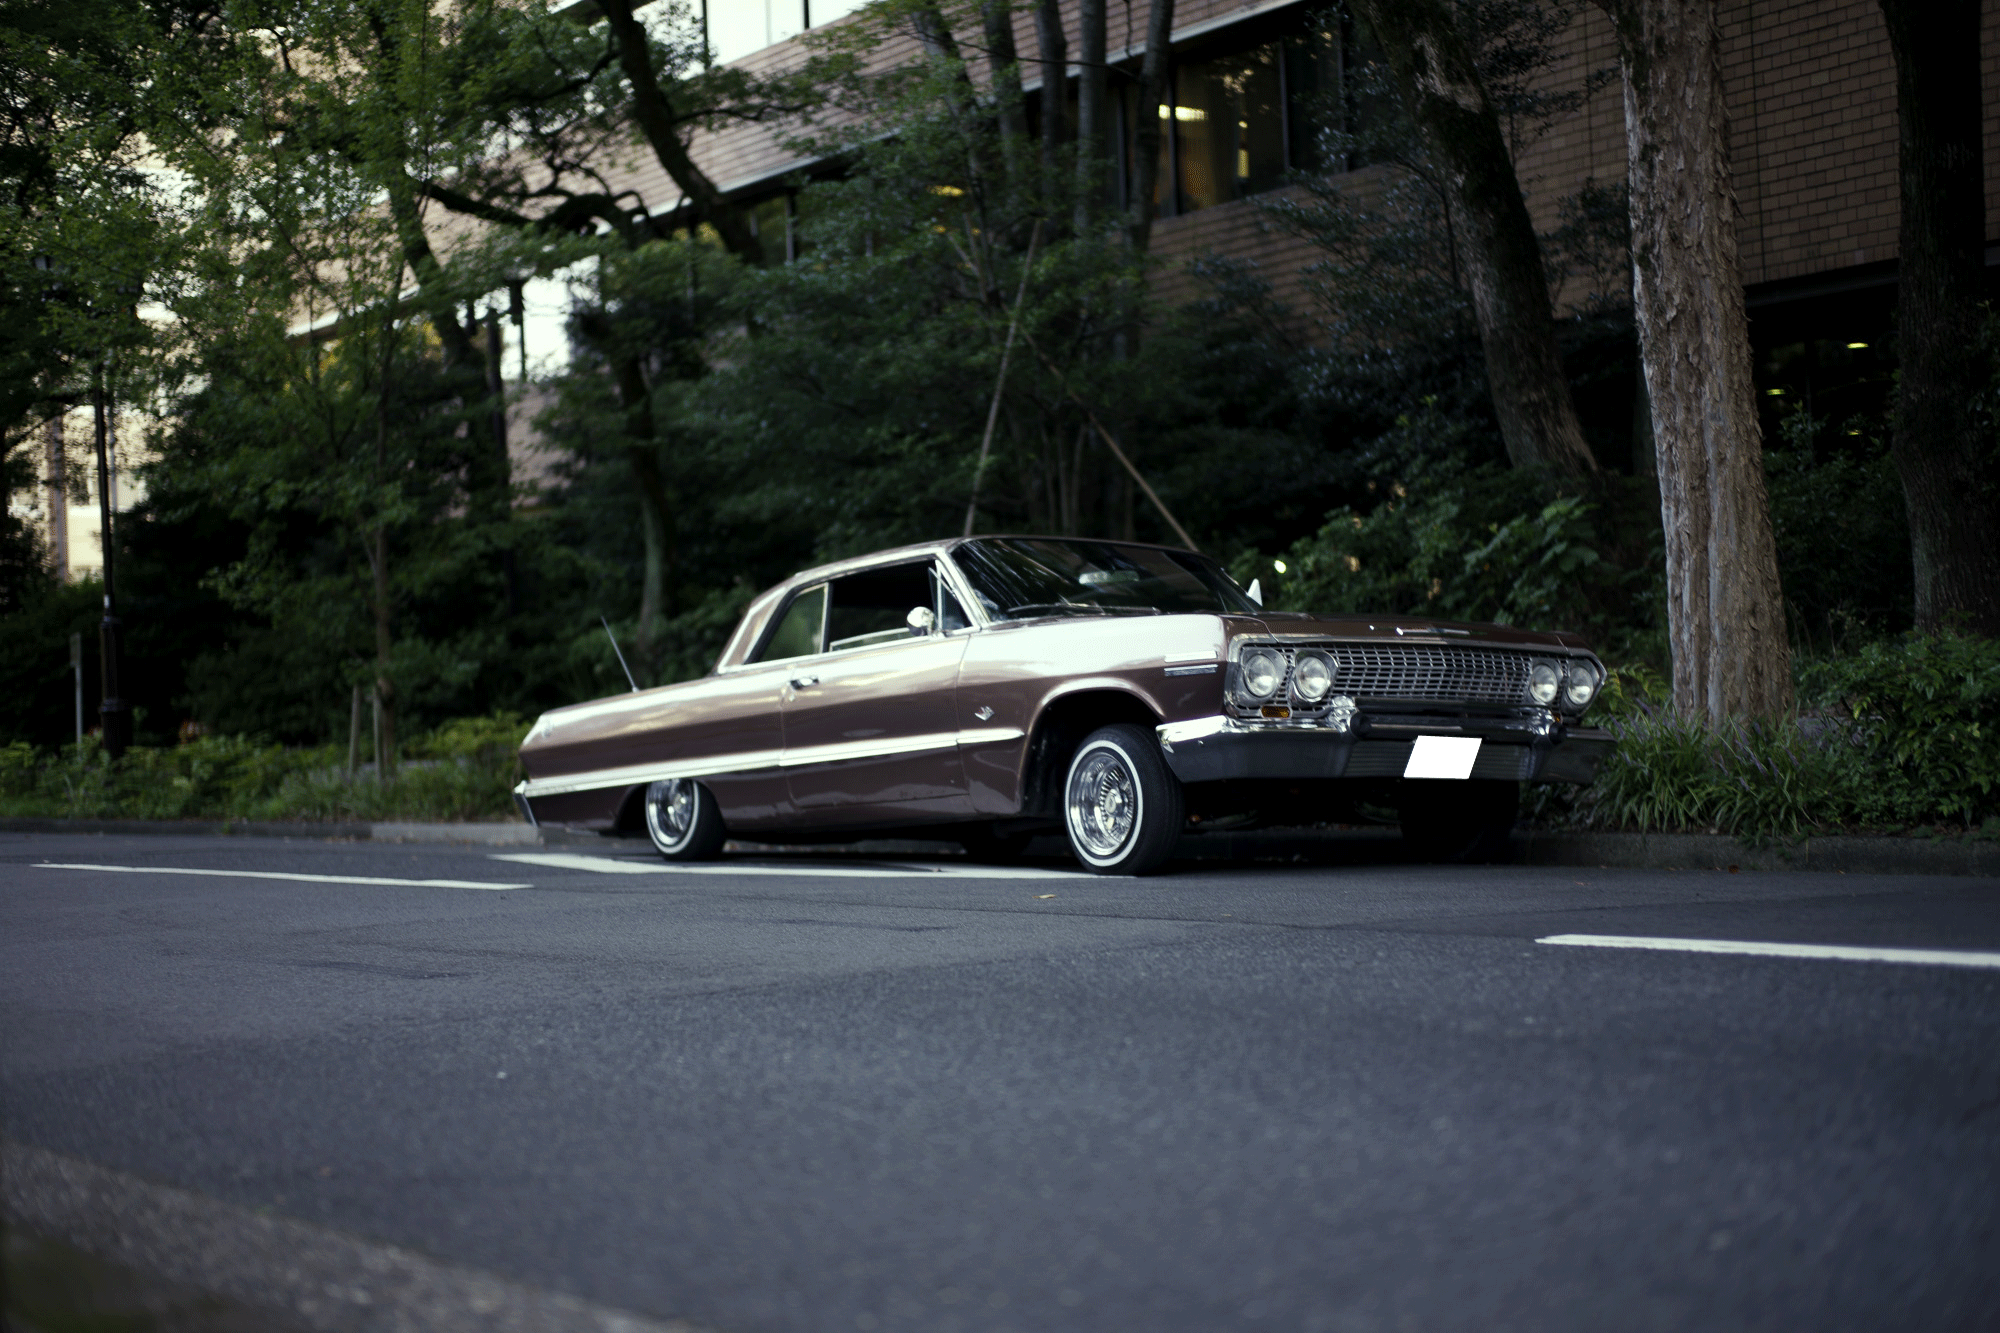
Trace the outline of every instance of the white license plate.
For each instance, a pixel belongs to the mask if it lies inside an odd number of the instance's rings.
[[[1478,737],[1419,736],[1415,740],[1403,776],[1407,778],[1461,780],[1469,779],[1482,742]]]

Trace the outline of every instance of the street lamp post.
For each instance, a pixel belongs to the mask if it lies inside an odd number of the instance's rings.
[[[104,613],[100,623],[101,659],[101,689],[100,718],[103,746],[113,761],[122,757],[131,742],[131,716],[129,706],[121,695],[119,683],[119,631],[122,624],[115,613],[113,516],[104,375],[101,364],[93,373],[93,396],[100,510]]]

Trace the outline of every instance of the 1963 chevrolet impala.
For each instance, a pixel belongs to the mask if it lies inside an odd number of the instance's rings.
[[[1266,611],[1211,559],[1157,545],[995,535],[900,548],[805,571],[756,598],[707,677],[551,711],[539,718],[523,745],[519,802],[532,822],[648,835],[667,859],[713,857],[727,838],[827,841],[896,829],[959,839],[976,855],[1007,856],[1037,831],[1063,829],[1079,862],[1098,873],[1140,874],[1163,866],[1184,829],[1336,821],[1394,809],[1407,839],[1435,858],[1459,858],[1497,851],[1517,814],[1521,782],[1589,782],[1613,741],[1576,724],[1604,681],[1604,667],[1575,636],[1393,616],[1332,617]]]

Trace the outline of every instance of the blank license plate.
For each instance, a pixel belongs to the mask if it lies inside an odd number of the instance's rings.
[[[1469,779],[1482,742],[1478,737],[1419,736],[1415,740],[1403,776],[1407,778],[1461,780]]]

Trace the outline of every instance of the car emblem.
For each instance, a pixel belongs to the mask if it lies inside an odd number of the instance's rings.
[[[974,711],[974,715],[978,720],[983,721],[990,720],[994,715],[994,710],[989,706],[982,706]]]

